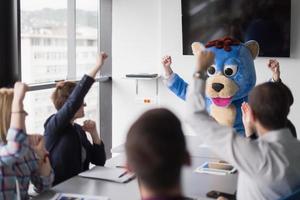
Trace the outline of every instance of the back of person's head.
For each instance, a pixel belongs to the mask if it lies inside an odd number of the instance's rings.
[[[157,192],[162,192],[173,187],[178,185],[180,182],[180,177],[181,167],[186,164],[188,165],[190,161],[189,155],[186,147],[185,138],[182,130],[180,121],[173,113],[166,109],[154,109],[146,112],[136,120],[130,128],[127,137],[125,146],[126,150],[128,166],[131,171],[135,172],[142,184],[148,188]]]
[[[6,135],[10,125],[11,114],[11,110],[13,97],[13,89],[1,88],[0,91],[0,136],[1,142],[6,143]]]
[[[287,123],[287,117],[289,113],[291,105],[293,101],[292,94],[289,88],[282,83],[267,82],[257,86],[250,92],[249,97],[249,104],[252,110],[255,117],[261,124],[261,125],[270,130],[274,130],[286,127]]]
[[[58,83],[55,90],[52,95],[52,100],[55,107],[58,110],[63,106],[65,102],[68,98],[74,89],[76,85],[76,83],[75,82],[67,81],[63,81]]]

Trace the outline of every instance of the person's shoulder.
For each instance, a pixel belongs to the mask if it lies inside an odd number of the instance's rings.
[[[54,114],[53,114],[49,116],[46,120],[44,124],[44,127],[46,127],[51,119],[52,118],[56,115]]]

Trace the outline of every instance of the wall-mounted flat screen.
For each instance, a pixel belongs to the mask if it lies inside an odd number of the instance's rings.
[[[192,55],[191,44],[196,41],[204,43],[225,36],[230,36],[240,40],[243,42],[250,40],[256,40],[260,45],[260,56],[273,57],[290,57],[290,32],[291,10],[291,0],[181,0],[182,4],[182,20],[183,42],[183,55]]]

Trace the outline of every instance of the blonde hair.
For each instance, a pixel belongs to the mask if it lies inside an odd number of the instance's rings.
[[[6,143],[6,136],[10,125],[11,111],[13,96],[13,89],[3,88],[1,88],[0,91],[0,138],[1,142]]]

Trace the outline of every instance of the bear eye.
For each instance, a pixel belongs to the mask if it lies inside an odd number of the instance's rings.
[[[237,66],[235,65],[226,65],[224,69],[224,75],[229,77],[234,76],[237,72]]]
[[[207,74],[210,76],[214,75],[216,73],[216,69],[214,65],[211,65],[207,70]]]

